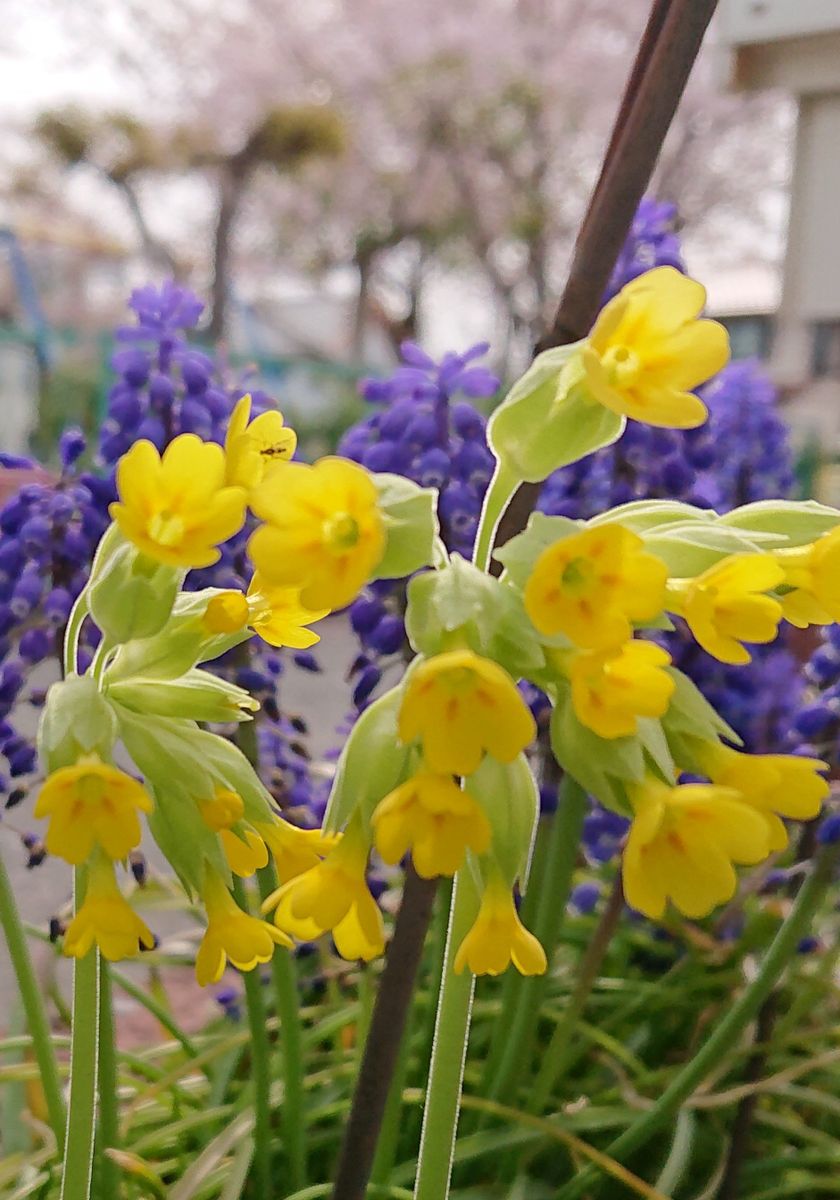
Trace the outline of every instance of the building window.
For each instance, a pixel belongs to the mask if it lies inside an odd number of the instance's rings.
[[[822,378],[827,376],[840,377],[840,321],[819,321],[812,324],[812,334],[811,371],[814,378]]]
[[[718,318],[727,329],[730,337],[732,359],[758,358],[764,360],[769,357],[773,331],[772,319],[766,314],[751,314]]]

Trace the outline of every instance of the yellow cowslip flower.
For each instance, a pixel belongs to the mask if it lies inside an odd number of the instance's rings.
[[[717,906],[731,899],[738,883],[733,863],[755,865],[772,852],[769,822],[734,789],[708,784],[686,784],[673,787],[651,777],[640,783],[626,787],[634,812],[623,858],[624,891],[628,905],[652,919],[662,917],[669,899],[687,918],[705,917]]]
[[[386,544],[385,524],[378,505],[378,493],[371,477],[361,466],[336,457],[327,457],[310,466],[293,462],[279,472],[271,472],[251,495],[251,510],[266,523],[252,535],[247,549],[260,575],[271,584],[300,589],[300,604],[313,611],[346,607],[372,575],[383,556]]]
[[[239,830],[229,829],[222,829],[219,833],[226,860],[234,874],[244,878],[252,876],[259,869],[266,866],[268,862],[268,851],[261,837],[248,826],[242,825]]]
[[[781,818],[806,821],[817,817],[830,789],[827,780],[819,773],[829,769],[828,764],[818,759],[780,754],[745,754],[720,743],[692,741],[692,749],[700,767],[716,784],[737,790],[742,799],[764,815],[770,830],[770,850],[783,850],[788,845],[788,834]]]
[[[783,615],[781,603],[765,593],[780,585],[784,573],[771,554],[740,553],[725,558],[692,580],[669,580],[667,606],[669,610],[684,617],[700,646],[714,657],[726,663],[745,664],[751,661],[751,655],[742,642],[768,643],[774,640]]]
[[[780,597],[785,618],[800,629],[812,624],[822,625],[840,621],[840,527],[824,535],[815,542],[805,546],[776,552],[774,557],[784,572],[784,584],[793,589]]]
[[[511,964],[523,975],[542,975],[547,969],[546,955],[538,939],[522,925],[515,906],[511,889],[500,875],[494,871],[486,885],[477,918],[458,949],[454,961],[454,970],[458,975],[466,968],[476,975],[499,975]]]
[[[199,799],[198,805],[202,820],[212,830],[218,833],[226,860],[231,870],[240,877],[249,877],[268,863],[268,851],[261,837],[247,824],[242,820],[245,811],[243,799],[234,791],[218,787],[212,797]]]
[[[198,983],[202,986],[219,981],[228,960],[239,970],[248,971],[272,958],[276,944],[290,949],[292,942],[286,935],[270,924],[240,910],[220,875],[207,866],[202,894],[209,922],[197,953],[195,968]]]
[[[317,866],[340,841],[340,835],[326,835],[319,829],[304,829],[293,825],[281,818],[277,818],[270,822],[255,821],[255,828],[272,855],[280,882],[284,883]]]
[[[567,655],[573,708],[580,722],[602,737],[610,739],[636,734],[638,717],[661,717],[666,711],[675,688],[675,682],[665,669],[671,662],[670,655],[661,647],[649,641],[631,640],[616,650],[576,653]]]
[[[451,777],[422,771],[396,788],[379,803],[372,816],[376,849],[385,862],[395,866],[410,850],[415,869],[421,877],[452,876],[463,864],[467,849],[481,855],[489,849],[492,833],[489,821],[477,800],[455,783]]]
[[[282,414],[277,410],[269,410],[257,416],[249,423],[252,399],[249,393],[237,401],[229,420],[225,441],[226,483],[249,490],[260,484],[268,471],[277,464],[290,460],[297,446],[297,434],[290,428],[285,426]]]
[[[117,463],[116,479],[119,501],[110,505],[109,513],[124,535],[146,556],[171,566],[196,568],[208,566],[218,561],[220,553],[217,547],[241,529],[245,516],[246,493],[244,488],[225,486],[225,457],[220,445],[204,442],[193,434],[182,434],[172,441],[161,458],[154,444],[142,438]]]
[[[501,762],[511,762],[534,738],[536,731],[534,719],[510,675],[496,663],[466,649],[445,652],[421,663],[409,674],[398,716],[398,736],[405,744],[421,738],[424,757],[432,772],[442,775],[470,775],[479,767],[485,751]]]
[[[620,645],[631,637],[633,621],[648,620],[660,613],[664,604],[667,569],[662,561],[645,551],[642,539],[621,525],[608,523],[565,538],[546,548],[537,559],[524,591],[525,609],[537,630],[547,636],[562,634],[580,648],[598,650]]]
[[[104,957],[110,961],[116,961],[136,955],[141,945],[147,949],[154,948],[155,939],[145,922],[136,914],[118,888],[113,865],[103,856],[97,854],[91,862],[88,872],[86,894],[81,907],[73,918],[64,936],[63,951],[65,955],[80,958],[87,954],[95,943]]]
[[[199,800],[199,808],[202,819],[209,828],[216,832],[230,829],[237,821],[241,820],[244,814],[244,802],[239,794],[229,789],[217,787],[212,797]]]
[[[655,426],[684,429],[702,426],[708,415],[705,405],[691,390],[720,371],[729,359],[729,341],[726,329],[716,321],[698,319],[707,299],[704,287],[668,265],[650,270],[628,284],[603,308],[581,351],[586,386],[594,399],[615,413]]]
[[[275,909],[274,921],[279,928],[302,941],[311,941],[331,930],[339,954],[346,959],[369,961],[384,951],[384,927],[381,913],[366,884],[368,848],[359,823],[351,823],[340,842],[315,866],[285,883],[263,902],[263,912]]]
[[[97,844],[110,859],[123,860],[140,842],[142,834],[138,812],[151,812],[153,805],[151,797],[141,784],[114,766],[103,762],[96,755],[84,756],[74,765],[61,768],[49,775],[39,793],[34,810],[35,818],[50,817],[45,843],[48,852],[76,866],[87,860]]]
[[[202,621],[205,627],[211,633],[233,633],[250,626],[264,641],[274,646],[304,649],[317,643],[321,637],[306,626],[327,616],[330,610],[326,608],[312,610],[301,605],[299,588],[271,585],[259,572],[255,572],[246,595],[236,591],[223,592],[210,599]]]

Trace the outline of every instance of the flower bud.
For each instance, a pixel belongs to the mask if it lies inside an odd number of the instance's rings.
[[[219,677],[194,668],[176,680],[133,678],[107,685],[108,695],[126,708],[138,713],[151,713],[166,717],[179,717],[191,720],[219,723],[248,721],[260,706],[247,691]]]

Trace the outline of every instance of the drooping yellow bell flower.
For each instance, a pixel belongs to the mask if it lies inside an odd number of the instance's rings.
[[[667,569],[662,561],[645,551],[642,538],[618,524],[606,524],[565,538],[546,548],[537,559],[524,591],[525,608],[536,629],[547,636],[562,634],[580,648],[598,650],[620,645],[631,638],[632,622],[650,619],[660,613],[664,604]]]
[[[280,818],[269,822],[257,821],[255,828],[271,853],[280,882],[284,883],[317,866],[338,843],[341,838],[337,835],[326,835],[319,829],[302,829]]]
[[[409,674],[398,716],[399,739],[406,744],[420,738],[425,760],[432,771],[441,775],[470,775],[479,767],[485,751],[500,762],[511,762],[533,739],[536,729],[533,717],[510,675],[496,663],[465,649],[445,652],[421,663]]]
[[[784,572],[784,583],[792,589],[780,598],[785,618],[801,629],[813,624],[821,625],[840,621],[840,528],[836,528],[809,545],[788,550],[777,551],[774,557]]]
[[[249,877],[268,863],[268,851],[264,842],[251,826],[243,821],[245,807],[241,796],[229,789],[217,787],[212,797],[199,799],[198,806],[202,819],[207,826],[219,835],[226,860],[231,870],[243,879]]]
[[[770,829],[770,848],[774,851],[784,849],[788,842],[788,834],[781,818],[806,821],[817,817],[830,789],[827,781],[820,773],[828,770],[828,764],[818,759],[780,754],[751,754],[743,753],[717,742],[691,742],[700,768],[717,784],[737,790],[744,801],[750,804],[765,816]]]
[[[649,776],[643,783],[626,788],[634,813],[623,857],[624,892],[628,905],[654,920],[662,917],[669,899],[687,918],[705,917],[717,906],[732,898],[738,882],[733,863],[755,865],[771,853],[770,826],[764,815],[743,800],[738,791],[716,785],[688,784],[672,787]]]
[[[415,869],[421,877],[452,876],[463,865],[467,848],[480,855],[489,849],[492,833],[489,821],[477,800],[448,776],[421,771],[396,788],[379,803],[372,817],[377,851],[386,863],[395,865],[410,851]]]
[[[241,820],[244,814],[244,802],[239,794],[227,788],[217,787],[212,797],[200,799],[198,803],[202,819],[209,828],[217,832],[231,828],[237,821]]]
[[[500,874],[493,872],[485,886],[477,918],[458,949],[454,961],[454,971],[459,974],[466,968],[476,975],[499,975],[511,964],[523,975],[542,975],[547,969],[546,955],[538,939],[526,929],[519,919],[511,890]]]
[[[182,434],[174,439],[161,457],[152,442],[141,439],[121,458],[117,466],[116,481],[119,500],[110,506],[109,513],[122,532],[142,553],[159,562],[178,567],[206,567],[218,561],[220,553],[217,547],[235,534],[244,524],[246,495],[244,489],[225,485],[225,457],[220,445],[204,442],[193,434]]]
[[[261,483],[266,474],[273,466],[291,459],[297,446],[297,434],[290,428],[285,426],[282,414],[277,410],[270,410],[258,415],[249,423],[252,401],[249,393],[237,401],[229,420],[225,441],[226,484],[242,487],[249,491]]]
[[[300,604],[313,611],[343,608],[370,578],[384,554],[386,542],[385,526],[378,504],[378,493],[370,476],[362,467],[342,459],[328,456],[311,466],[293,462],[280,472],[270,472],[251,496],[251,508],[265,524],[249,540],[249,554],[261,576],[272,585],[300,589]]]
[[[249,971],[259,964],[269,962],[277,945],[288,948],[292,946],[291,939],[274,926],[244,912],[240,909],[220,876],[208,865],[202,895],[209,922],[197,953],[195,968],[198,983],[203,986],[219,980],[228,961],[239,970]]]
[[[616,650],[569,654],[568,672],[571,683],[572,704],[579,721],[603,738],[611,739],[636,734],[638,717],[661,717],[666,711],[675,688],[675,682],[665,669],[671,662],[670,655],[661,647],[651,642],[632,639]]]
[[[353,820],[338,844],[320,863],[282,885],[264,902],[263,911],[275,910],[274,921],[279,928],[303,941],[310,941],[331,930],[339,954],[346,959],[368,961],[384,951],[384,928],[381,913],[365,882],[368,848],[359,822]]]
[[[742,642],[765,644],[774,640],[784,612],[778,600],[765,594],[781,584],[784,572],[771,554],[740,553],[725,558],[692,580],[669,580],[667,608],[685,618],[694,637],[709,654],[726,663],[745,664],[751,661],[751,655]]]
[[[92,861],[88,871],[86,894],[82,905],[70,923],[64,936],[63,951],[65,955],[80,958],[84,957],[95,943],[104,957],[111,962],[135,956],[139,951],[141,945],[147,949],[154,948],[155,939],[145,922],[136,914],[118,888],[113,865],[104,856],[97,854]]]
[[[152,798],[141,784],[114,766],[103,762],[96,755],[84,756],[74,765],[61,768],[49,775],[41,789],[34,808],[35,818],[50,817],[45,843],[48,852],[76,866],[85,862],[97,844],[110,859],[123,860],[140,842],[142,834],[138,813],[152,811]]]
[[[718,322],[698,318],[707,300],[704,287],[668,265],[652,269],[629,283],[603,308],[583,348],[583,362],[586,386],[595,400],[614,412],[654,426],[683,429],[702,426],[709,412],[692,390],[721,370],[729,358],[728,331]]]
[[[249,877],[268,863],[268,850],[262,839],[253,829],[244,824],[237,829],[222,829],[219,834],[226,859],[231,870],[240,877],[245,878]]]

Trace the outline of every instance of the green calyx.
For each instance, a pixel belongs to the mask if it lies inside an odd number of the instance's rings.
[[[403,745],[398,739],[397,716],[402,697],[402,688],[394,688],[369,706],[354,725],[339,759],[323,822],[324,831],[331,834],[339,831],[356,812],[366,828],[369,824],[372,814],[379,802],[410,775],[416,753],[411,747]]]
[[[73,764],[82,756],[94,754],[104,761],[110,759],[118,734],[117,720],[113,709],[90,676],[71,675],[64,680],[55,683],[49,688],[37,735],[38,753],[48,773]]]
[[[545,657],[537,635],[526,615],[520,595],[454,553],[448,565],[440,570],[417,575],[409,584],[406,617],[407,634],[415,651],[429,657],[453,648],[456,644],[497,662],[516,678],[538,672],[544,665]]]
[[[593,401],[584,383],[581,355],[582,342],[549,350],[539,355],[525,373],[513,386],[488,423],[488,442],[501,463],[523,481],[540,482],[560,467],[576,461],[617,440],[626,425],[625,418]]]
[[[89,588],[89,606],[91,615],[110,645],[119,645],[134,639],[152,636],[164,627],[170,615],[184,577],[184,571],[153,562],[138,553],[134,547],[126,543],[114,549],[102,562],[101,568],[94,572]]]
[[[398,475],[378,472],[371,477],[378,491],[378,504],[385,525],[386,539],[385,551],[373,577],[377,579],[405,577],[433,562],[439,529],[437,517],[437,489],[424,488]]]
[[[259,710],[259,703],[245,690],[219,677],[197,669],[191,669],[182,676],[173,680],[136,677],[109,684],[106,674],[106,689],[109,696],[127,709],[137,713],[148,713],[162,716],[217,723],[241,722],[252,719],[252,714]]]

